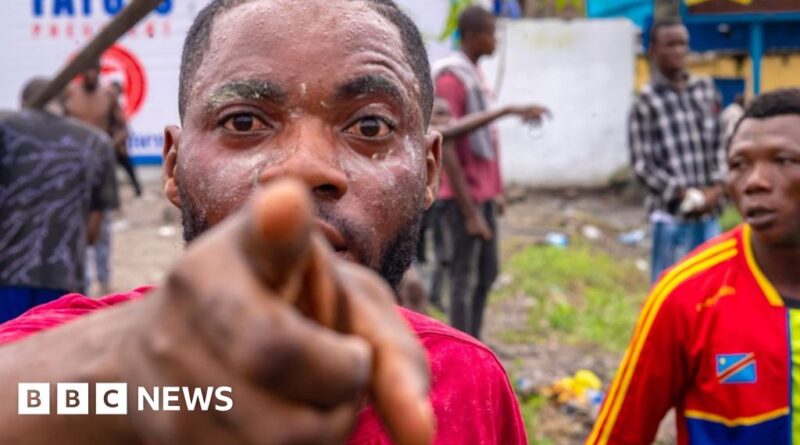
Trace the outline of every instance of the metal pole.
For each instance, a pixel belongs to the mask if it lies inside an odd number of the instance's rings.
[[[752,87],[753,95],[756,95],[760,93],[761,81],[761,62],[764,51],[764,30],[762,22],[753,22],[750,26],[750,54],[752,66]]]
[[[102,53],[160,4],[163,0],[134,0],[104,28],[63,68],[59,71],[48,85],[32,102],[32,107],[41,108],[60,93],[68,84],[74,78],[89,65],[100,57]]]

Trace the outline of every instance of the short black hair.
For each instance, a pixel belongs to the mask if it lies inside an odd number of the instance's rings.
[[[433,83],[431,75],[431,70],[423,39],[416,25],[392,0],[352,0],[366,2],[377,12],[394,24],[398,28],[404,47],[404,52],[420,84],[420,96],[424,126],[427,128],[430,118],[433,100]],[[184,43],[181,61],[179,83],[179,112],[181,121],[183,120],[191,92],[193,79],[209,48],[211,31],[214,20],[222,13],[242,4],[256,0],[214,0],[199,12],[188,32]]]
[[[729,139],[729,144],[737,132],[742,122],[746,119],[764,119],[777,116],[786,115],[800,115],[800,88],[786,88],[784,89],[779,89],[764,93],[755,97],[746,108],[742,117],[737,123]]]
[[[472,33],[484,31],[486,28],[486,22],[487,18],[494,18],[494,15],[488,10],[480,6],[474,5],[466,8],[459,14],[457,28],[462,39],[468,33]]]
[[[651,46],[657,43],[659,31],[663,28],[678,26],[685,26],[683,22],[677,19],[661,19],[654,22],[651,26],[649,32],[649,42]]]

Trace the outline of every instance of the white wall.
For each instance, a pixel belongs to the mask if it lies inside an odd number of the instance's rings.
[[[530,140],[524,127],[514,118],[500,122],[503,169],[507,180],[533,185],[555,186],[600,184],[613,171],[627,162],[625,143],[625,118],[633,87],[633,27],[628,21],[509,21],[500,27],[503,38],[495,58],[484,64],[485,72],[494,80],[501,60],[504,64],[499,103],[534,101],[548,105],[554,112],[554,120],[547,124],[541,139]],[[20,88],[33,75],[52,75],[89,39],[82,29],[88,25],[93,33],[112,18],[101,0],[91,0],[89,13],[82,10],[83,1],[72,0],[73,14],[55,13],[56,0],[42,0],[42,14],[35,14],[31,5],[41,0],[9,0],[0,19],[0,59],[5,69],[0,70],[0,108],[17,108]],[[177,81],[180,50],[185,33],[193,17],[208,0],[172,0],[170,9],[163,14],[153,13],[119,44],[139,60],[147,80],[143,104],[131,121],[134,137],[131,146],[133,154],[159,156],[161,149],[161,137],[164,124],[177,122]],[[400,0],[401,6],[420,26],[434,61],[451,51],[451,43],[436,40],[445,27],[450,0]],[[107,78],[124,74],[114,60],[104,61]],[[151,37],[146,34],[149,25],[155,33]],[[50,36],[51,26],[58,33]]]
[[[614,171],[627,164],[626,119],[634,86],[634,27],[628,20],[517,20],[499,24],[500,42],[494,58],[482,66],[493,85],[499,85],[498,104],[534,102],[545,105],[553,111],[553,120],[545,123],[541,138],[531,138],[525,126],[517,118],[508,118],[500,122],[502,165],[505,181],[537,186],[600,186]]]
[[[436,60],[443,57],[452,52],[453,42],[449,39],[442,41],[439,38],[446,27],[450,6],[449,0],[399,0],[397,2],[401,8],[415,23],[418,27],[425,41],[430,60]]]

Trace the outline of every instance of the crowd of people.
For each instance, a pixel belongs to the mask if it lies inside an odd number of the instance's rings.
[[[102,290],[109,290],[110,213],[119,206],[115,164],[125,167],[136,196],[142,191],[126,149],[128,133],[119,84],[102,85],[99,62],[92,64],[62,94],[42,108],[31,106],[49,79],[33,78],[21,93],[21,110],[0,115],[0,383],[0,443],[138,444],[329,443],[368,444],[526,444],[527,440],[517,400],[500,361],[480,340],[484,308],[499,270],[498,221],[505,207],[496,120],[509,116],[535,122],[550,114],[544,105],[497,106],[478,61],[496,51],[495,16],[479,6],[466,7],[458,18],[459,51],[430,65],[420,31],[392,0],[212,1],[198,13],[185,39],[177,90],[180,125],[166,126],[163,153],[163,195],[181,212],[186,251],[158,285],[92,299],[83,295],[91,284],[90,262]],[[800,195],[800,90],[780,90],[759,95],[738,110],[722,113],[712,79],[688,73],[689,34],[679,21],[657,21],[650,30],[649,53],[654,74],[632,105],[628,124],[631,167],[648,192],[646,207],[652,229],[652,289],[587,444],[650,444],[666,411],[675,409],[679,444],[790,444],[800,433],[800,372]],[[18,381],[38,382],[127,382],[131,389],[172,384],[232,388],[233,408],[225,413],[131,411],[124,420],[116,416],[18,416]],[[721,235],[718,218],[727,199],[735,205],[745,222]],[[447,313],[449,326],[424,316],[428,302]],[[421,261],[434,264],[430,278],[418,273]]]
[[[100,63],[96,59],[67,90],[39,109],[31,105],[46,88],[50,80],[43,77],[33,78],[24,86],[20,96],[20,111],[4,113],[3,134],[3,193],[0,203],[4,217],[4,235],[0,247],[3,266],[0,275],[0,322],[9,320],[36,306],[72,292],[88,293],[95,278],[102,293],[110,293],[111,281],[110,261],[112,212],[119,207],[118,188],[115,171],[115,161],[124,167],[130,178],[136,196],[141,196],[141,187],[127,152],[128,125],[120,103],[121,88],[118,84],[100,85]]]

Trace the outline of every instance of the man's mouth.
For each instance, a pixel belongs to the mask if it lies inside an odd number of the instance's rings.
[[[344,258],[348,252],[347,243],[345,238],[341,232],[331,225],[323,220],[317,218],[316,223],[318,229],[326,239],[336,254]]]
[[[765,229],[771,226],[775,221],[777,217],[777,212],[772,208],[764,206],[753,206],[746,209],[744,213],[745,221],[755,229]]]

